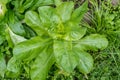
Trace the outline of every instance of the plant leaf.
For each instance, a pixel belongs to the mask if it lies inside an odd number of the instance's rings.
[[[54,4],[57,6],[60,6],[58,5],[62,4],[62,0],[54,0]]]
[[[69,23],[65,24],[66,28],[65,26],[66,30],[65,29],[66,33],[64,37],[65,40],[72,41],[70,40],[74,41],[78,40],[84,36],[86,32],[87,29],[84,27],[79,26],[79,25],[72,22],[67,22]]]
[[[24,36],[26,35],[23,25],[19,22],[15,22],[17,23],[10,23],[9,26],[13,32],[19,35]]]
[[[71,20],[77,23],[79,23],[83,17],[85,13],[86,13],[88,9],[87,10],[88,6],[88,1],[84,2],[79,8],[75,9],[75,10],[72,14]]]
[[[14,33],[19,35],[24,36],[26,35],[24,27],[15,14],[14,11],[10,10],[9,11],[7,20],[8,19],[9,20],[8,24],[10,28]]]
[[[1,0],[0,1],[0,3],[6,4],[11,0],[3,0],[5,1]]]
[[[3,77],[4,77],[4,76],[6,69],[6,63],[3,55],[0,51],[0,76]]]
[[[72,45],[71,42],[61,41],[56,41],[58,40],[54,41],[54,53],[57,64],[60,65],[61,68],[65,71],[71,73],[77,65],[79,61],[79,59],[77,55],[75,54],[80,52],[78,52],[74,49],[73,49],[71,45]]]
[[[32,5],[31,9],[34,10],[39,7],[41,6],[50,5],[54,4],[54,0],[34,0],[33,7]]]
[[[25,61],[29,61],[38,56],[38,54],[42,51],[43,47],[47,44],[49,44],[50,39],[44,40],[46,39],[42,39],[39,37],[35,37],[31,39],[20,43],[15,46],[13,50],[13,56],[17,59]]]
[[[25,21],[27,25],[32,26],[41,26],[41,23],[39,17],[37,13],[33,11],[28,11],[27,13],[26,11],[25,17]]]
[[[31,7],[34,2],[34,0],[26,0],[24,3],[24,0],[22,0],[18,3],[20,4],[19,7],[14,7],[18,10],[16,11],[20,11],[18,12],[22,13],[27,9]],[[18,6],[18,4],[16,5]]]
[[[74,8],[74,3],[72,2],[65,2],[63,3],[56,8],[57,13],[61,19],[62,22],[68,21],[71,17],[72,12]]]
[[[10,44],[14,43],[12,44],[15,45],[19,43],[27,40],[28,39],[26,39],[23,37],[16,34],[12,32],[12,30],[8,27],[6,31],[6,34],[7,40],[9,43]]]
[[[13,56],[9,61],[7,65],[7,72],[6,73],[7,77],[13,78],[17,78],[21,72],[21,65],[20,61],[17,61]]]
[[[45,32],[43,29],[43,28],[40,21],[39,16],[36,12],[32,11],[27,11],[29,12],[26,12],[25,16],[25,20],[26,24],[30,26],[37,34],[38,35],[42,36]]]
[[[31,79],[34,80],[46,80],[49,69],[50,69],[54,62],[53,49],[52,47],[48,46],[49,47],[46,46],[45,48],[39,55],[31,65],[30,76],[31,74]]]
[[[108,41],[105,37],[105,36],[97,34],[91,34],[91,35],[84,38],[80,40],[78,44],[77,43],[75,47],[81,48],[81,50],[92,50],[97,51],[99,49],[103,50],[104,49],[108,46]]]
[[[37,36],[35,32],[36,31],[33,31],[30,27],[26,26],[24,26],[26,32],[26,36],[25,37],[29,39],[29,38]]]
[[[55,10],[53,7],[47,6],[43,6],[38,8],[40,19],[42,23],[42,24],[45,28],[44,27],[45,31],[47,27],[48,30],[48,28],[52,26],[52,28],[54,24],[59,22],[60,21],[58,16],[56,15]]]
[[[89,72],[92,70],[93,66],[93,62],[94,64],[92,56],[86,52],[82,51],[79,51],[79,55],[78,53],[79,59],[79,63],[77,67],[81,73],[82,72],[84,74],[90,73]]]
[[[2,35],[0,35],[0,45],[5,41],[5,37]]]
[[[43,6],[38,8],[40,18],[43,24],[44,24],[48,22],[50,23],[51,17],[53,16],[54,8],[53,8],[49,6]]]

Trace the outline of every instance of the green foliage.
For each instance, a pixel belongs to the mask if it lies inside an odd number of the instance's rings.
[[[25,80],[30,78],[32,80],[46,80],[48,73],[53,65],[55,65],[59,70],[60,71],[69,75],[76,69],[77,69],[82,73],[85,75],[89,73],[93,68],[94,61],[92,56],[89,53],[89,51],[95,51],[102,50],[106,48],[108,44],[108,40],[106,39],[104,35],[96,34],[94,34],[86,35],[87,28],[81,25],[80,25],[82,18],[83,20],[84,15],[88,10],[88,1],[84,2],[81,6],[75,9],[74,8],[74,2],[70,1],[71,2],[63,2],[60,0],[17,0],[11,1],[13,0],[9,1],[8,0],[8,4],[4,3],[6,9],[6,4],[7,6],[8,11],[4,14],[3,19],[0,24],[0,49],[1,47],[0,54],[0,78],[3,79],[25,79]]]
[[[52,47],[48,46],[46,47],[45,47],[41,54],[39,54],[35,60],[31,65],[30,76],[31,74],[31,79],[34,80],[46,80],[46,79],[48,72],[55,61],[54,56],[52,53],[53,51]]]
[[[111,3],[111,0],[105,1],[101,1],[99,5],[95,0],[92,0],[90,3],[92,4],[90,10],[92,12],[86,15],[88,18],[90,22],[87,22],[87,25],[86,22],[82,24],[86,24],[83,26],[87,26],[88,28],[87,32],[90,33],[88,34],[95,33],[104,34],[107,38],[109,41],[109,47],[106,49],[112,50],[110,49],[115,49],[115,53],[117,51],[119,51],[119,47],[120,41],[119,42],[120,36],[119,38],[120,28],[120,15],[119,17],[120,11],[120,5],[119,3],[113,6]]]
[[[6,65],[4,57],[2,53],[0,51],[0,74],[3,78],[6,70]]]
[[[4,1],[0,1],[0,22],[4,17],[7,10],[6,5],[6,3],[9,1],[5,0],[5,3]]]

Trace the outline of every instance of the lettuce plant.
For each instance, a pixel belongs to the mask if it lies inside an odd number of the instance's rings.
[[[6,31],[6,37],[9,45],[13,48],[12,52],[12,56],[8,62],[7,65],[4,63],[4,69],[0,69],[0,71],[4,70],[4,72],[0,74],[3,78],[4,77],[4,73],[7,78],[18,78],[18,76],[25,76],[20,74],[25,73],[26,73],[26,76],[31,78],[31,80],[46,80],[47,76],[48,73],[53,64],[57,64],[55,65],[62,71],[66,73],[71,74],[74,69],[78,68],[80,72],[86,75],[87,74],[92,70],[94,62],[92,57],[88,52],[88,50],[95,51],[99,50],[98,49],[102,50],[106,48],[108,44],[108,42],[104,35],[94,34],[92,34],[88,36],[86,36],[86,28],[80,25],[81,20],[82,20],[84,15],[87,11],[87,7],[88,3],[87,1],[81,5],[81,6],[76,9],[74,9],[74,3],[72,2],[62,2],[58,3],[56,0],[56,6],[40,6],[37,10],[32,9],[25,12],[24,24],[34,31],[36,35],[33,37],[29,39],[24,38],[24,37],[14,33],[10,28],[8,24]],[[0,61],[4,62],[3,56]],[[2,56],[1,54],[0,57]]]

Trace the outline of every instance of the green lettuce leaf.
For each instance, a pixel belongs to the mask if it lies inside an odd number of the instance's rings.
[[[79,54],[77,54],[79,57],[79,65],[78,63],[77,67],[81,73],[86,74],[90,73],[90,72],[93,68],[93,64],[94,64],[92,56],[88,53],[83,51],[78,50],[79,52]]]
[[[47,75],[49,70],[55,61],[54,59],[53,50],[52,46],[46,46],[42,52],[41,50],[41,53],[39,55],[31,65],[30,75],[32,80],[46,80]]]
[[[76,54],[80,52],[76,51],[77,50],[72,48],[72,43],[71,42],[63,41],[59,41],[55,40],[54,43],[54,53],[57,64],[60,65],[61,68],[65,71],[71,73],[77,65],[79,61],[79,58]]]
[[[50,44],[50,39],[43,40],[43,39],[39,37],[35,37],[31,39],[20,43],[15,46],[13,50],[13,57],[15,57],[17,59],[24,61],[30,61],[39,55],[39,54],[43,49],[44,46],[48,44]]]
[[[7,77],[12,78],[16,78],[20,75],[22,67],[21,68],[21,63],[18,58],[18,60],[16,60],[13,56],[9,61],[7,65],[7,72],[6,73]]]
[[[25,17],[25,21],[28,26],[34,30],[37,34],[37,35],[42,36],[45,32],[43,27],[42,26],[39,16],[36,12],[32,11],[28,11],[27,13],[26,11]]]
[[[6,38],[10,46],[11,45],[15,45],[19,43],[27,40],[28,39],[26,39],[23,37],[12,32],[12,30],[8,27],[6,30]]]
[[[68,21],[71,17],[72,12],[74,8],[74,3],[72,2],[65,2],[63,3],[56,8],[56,11],[59,16],[60,17],[62,22]]]
[[[53,7],[47,6],[41,6],[43,7],[39,7],[38,10],[40,18],[42,25],[43,27],[44,25],[44,29],[47,30],[52,27],[54,27],[54,26],[57,22],[58,24],[60,20],[59,19],[59,18],[55,12],[55,9]]]
[[[62,4],[62,0],[54,0],[54,4],[57,6],[60,6],[58,5]]]
[[[75,47],[80,48],[82,49],[80,50],[92,50],[97,51],[98,49],[102,50],[106,48],[108,45],[108,41],[105,37],[105,36],[97,34],[92,34],[90,35],[85,37],[78,42],[79,43],[75,45]]]
[[[75,41],[81,39],[85,34],[87,29],[84,27],[79,26],[79,25],[74,23],[74,22],[69,21],[68,23],[64,24],[65,26],[65,32],[66,30],[64,37],[65,40],[72,41],[70,40]]]

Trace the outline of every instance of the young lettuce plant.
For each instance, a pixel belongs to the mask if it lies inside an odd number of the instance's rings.
[[[49,70],[54,63],[58,63],[57,64],[61,70],[68,73],[72,73],[73,70],[77,67],[81,73],[86,74],[90,72],[92,70],[93,66],[93,59],[91,55],[86,51],[89,50],[95,50],[101,49],[101,50],[107,47],[108,43],[107,39],[102,35],[96,34],[92,34],[88,36],[85,36],[86,30],[86,28],[79,25],[80,22],[84,15],[87,11],[87,7],[88,3],[86,0],[86,2],[81,5],[81,6],[74,10],[74,3],[72,2],[60,2],[62,3],[56,5],[56,7],[46,6],[39,7],[38,10],[38,14],[37,11],[30,11],[26,12],[25,17],[25,23],[36,32],[37,36],[32,38],[28,40],[23,41],[16,44],[13,50],[13,56],[8,63],[7,67],[8,73],[21,73],[21,68],[18,66],[23,66],[27,74],[29,74],[31,79],[34,80],[45,80],[47,76]]]

